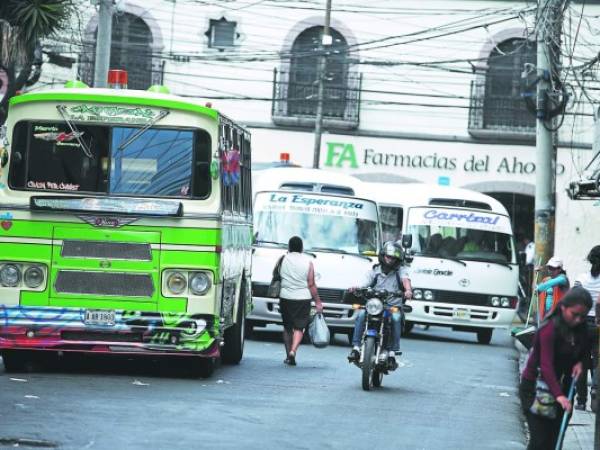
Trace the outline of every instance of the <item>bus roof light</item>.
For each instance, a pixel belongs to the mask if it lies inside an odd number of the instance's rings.
[[[127,89],[128,77],[127,71],[119,69],[112,69],[108,71],[108,87],[114,89]]]
[[[284,164],[289,164],[290,156],[290,154],[286,152],[282,152],[281,154],[280,152],[280,162]]]

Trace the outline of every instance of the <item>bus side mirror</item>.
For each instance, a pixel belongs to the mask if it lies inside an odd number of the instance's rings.
[[[518,254],[518,263],[519,267],[525,267],[526,265],[526,253],[523,251],[519,251]]]
[[[402,237],[402,239],[401,244],[403,248],[407,249],[412,247],[412,235],[410,234],[404,234]]]
[[[5,167],[8,162],[8,151],[5,149],[7,148],[1,148],[0,151],[0,163],[1,167]]]

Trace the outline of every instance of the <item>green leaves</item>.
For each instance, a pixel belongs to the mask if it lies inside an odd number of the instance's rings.
[[[47,37],[62,27],[62,26],[69,17],[73,10],[73,5],[72,0],[3,0],[3,4],[0,8],[0,19],[4,19],[13,27],[18,28],[19,37],[27,42],[34,42],[40,38]]]

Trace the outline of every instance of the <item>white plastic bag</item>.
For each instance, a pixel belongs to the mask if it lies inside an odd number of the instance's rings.
[[[309,325],[309,336],[313,345],[318,348],[325,348],[329,344],[330,338],[330,332],[327,325],[322,313],[316,313]]]

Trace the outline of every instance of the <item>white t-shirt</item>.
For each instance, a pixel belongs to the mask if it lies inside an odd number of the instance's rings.
[[[574,282],[574,286],[581,286],[587,290],[590,294],[592,298],[593,302],[593,306],[589,313],[589,316],[595,316],[595,304],[599,301],[600,291],[600,276],[596,277],[592,277],[591,272],[587,272],[579,275]]]
[[[285,255],[280,269],[281,279],[281,283],[280,298],[295,300],[310,300],[312,296],[308,288],[308,274],[310,265],[312,261],[311,257],[305,254],[296,252],[292,252]]]

